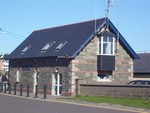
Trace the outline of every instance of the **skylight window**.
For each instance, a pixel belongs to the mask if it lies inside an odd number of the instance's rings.
[[[46,51],[51,47],[54,45],[55,41],[52,41],[48,43],[40,50],[42,51]]]
[[[58,51],[62,49],[67,43],[67,41],[65,41],[61,43],[56,47],[55,51]]]
[[[31,47],[31,45],[27,46],[21,51],[21,54],[23,54],[27,52]]]

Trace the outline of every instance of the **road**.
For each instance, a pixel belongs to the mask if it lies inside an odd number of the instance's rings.
[[[111,109],[96,107],[89,106],[77,105],[71,104],[59,102],[45,101],[33,99],[23,98],[11,96],[5,95],[1,95],[0,93],[0,113],[136,113],[132,111],[117,110],[113,109]]]

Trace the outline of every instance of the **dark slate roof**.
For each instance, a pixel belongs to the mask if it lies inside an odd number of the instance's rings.
[[[150,73],[150,53],[140,53],[137,55],[141,58],[140,59],[136,59],[134,62],[134,73]]]
[[[102,18],[96,20],[96,27],[95,26],[95,20],[88,21],[84,22],[67,25],[51,28],[39,30],[34,31],[31,35],[27,36],[29,37],[21,43],[8,57],[8,59],[28,58],[47,57],[66,57],[75,58],[82,50],[93,38],[98,31],[108,22],[112,31],[115,33],[113,34],[117,34],[118,31],[108,18]],[[131,47],[130,46],[125,40],[121,34],[119,36],[120,41],[129,53],[129,54],[133,59],[137,59],[138,57]],[[41,51],[41,50],[48,42],[52,43],[53,41],[53,45],[46,51]],[[65,42],[65,44],[62,48],[61,50],[57,51],[56,48],[61,42]]]

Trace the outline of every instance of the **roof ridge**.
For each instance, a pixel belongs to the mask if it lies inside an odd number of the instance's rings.
[[[69,24],[59,25],[61,26],[56,26],[48,28],[38,29],[40,30],[35,30],[32,32],[36,31],[39,31],[51,29],[62,27],[69,26],[77,24],[86,23],[86,22],[95,21],[95,19],[91,19],[93,20],[90,20],[79,22]],[[97,18],[96,21],[102,19],[100,20],[104,19],[108,19],[105,17],[101,18]]]

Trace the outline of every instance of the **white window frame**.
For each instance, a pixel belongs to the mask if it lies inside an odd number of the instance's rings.
[[[55,51],[58,51],[62,49],[67,43],[67,41],[65,41],[61,43],[55,48]]]
[[[27,52],[31,47],[31,45],[27,46],[21,51],[21,54],[23,54]]]
[[[40,50],[42,51],[46,51],[50,48],[55,44],[55,41],[52,41],[48,43]]]
[[[112,45],[114,46],[111,46],[111,42],[104,42],[104,36],[102,36],[99,38],[98,47],[98,55],[115,55],[115,37],[110,37],[108,38],[113,38],[113,40]],[[108,53],[104,53],[104,44],[109,44],[110,46],[110,50],[109,48],[110,52]],[[112,54],[111,52],[112,49]],[[106,37],[108,37],[107,35]]]

